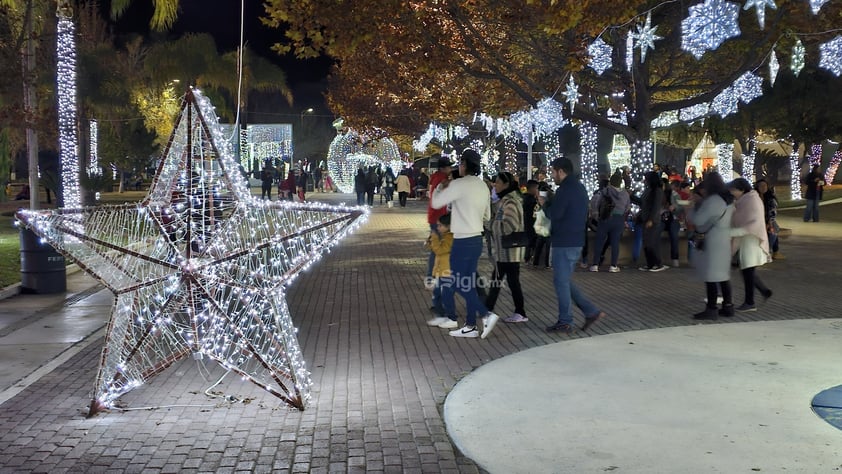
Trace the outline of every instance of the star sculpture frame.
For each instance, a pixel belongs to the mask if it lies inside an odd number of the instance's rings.
[[[198,90],[188,90],[180,114],[147,196],[140,203],[43,211],[21,210],[16,215],[20,222],[111,290],[115,297],[88,416],[113,406],[116,399],[184,358],[210,359],[275,395],[290,406],[303,411],[309,400],[310,380],[285,298],[285,287],[333,245],[364,221],[369,212],[362,208],[260,200],[252,197],[222,132],[209,101]]]

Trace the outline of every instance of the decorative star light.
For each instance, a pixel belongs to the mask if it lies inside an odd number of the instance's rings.
[[[805,64],[805,49],[800,39],[797,39],[794,45],[792,54],[790,67],[796,77],[799,75]]]
[[[811,9],[813,14],[818,14],[818,13],[824,4],[831,0],[809,0],[810,2]]]
[[[605,70],[609,69],[612,65],[612,47],[599,37],[588,47],[588,51],[590,58],[589,65],[596,71],[598,75],[602,75]]]
[[[682,21],[682,48],[692,54],[698,59],[708,50],[716,50],[726,39],[740,35],[738,16],[740,8],[738,4],[722,0],[706,0],[701,4],[694,5],[689,8],[690,15]]]
[[[631,34],[635,44],[634,46],[640,49],[641,63],[645,62],[646,53],[648,49],[655,50],[654,42],[663,38],[656,35],[657,26],[652,28],[651,23],[651,10],[648,14],[644,25],[638,25],[636,31]]]
[[[676,109],[671,111],[665,111],[658,115],[655,119],[651,121],[651,128],[666,128],[671,126],[679,122],[679,113]]]
[[[774,86],[779,69],[780,66],[774,50],[771,53],[768,65],[769,71],[769,77],[770,85]]]
[[[317,260],[323,252],[361,222],[368,212],[362,209],[253,199],[235,161],[225,139],[209,101],[197,91],[188,91],[172,136],[146,198],[138,204],[40,211],[21,210],[16,218],[60,252],[71,258],[113,292],[115,297],[89,415],[111,406],[119,396],[138,386],[183,358],[210,359],[260,386],[293,407],[303,410],[309,398],[310,379],[296,337],[296,331],[284,300],[285,286]]]
[[[837,76],[842,75],[842,34],[832,40],[820,45],[820,61],[819,66],[828,70]]]
[[[743,8],[745,11],[753,7],[756,9],[756,13],[759,25],[761,29],[765,29],[765,9],[767,6],[774,10],[777,8],[774,0],[747,0]]]
[[[571,111],[572,112],[576,103],[581,95],[578,91],[578,86],[571,75],[567,84],[565,92],[563,92],[564,95]]]

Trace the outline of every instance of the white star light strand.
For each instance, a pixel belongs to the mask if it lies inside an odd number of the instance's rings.
[[[805,64],[805,49],[800,39],[796,39],[796,41],[793,47],[791,62],[790,66],[792,71],[796,77],[799,75]]]
[[[656,35],[657,26],[652,28],[651,23],[651,10],[647,15],[646,20],[644,25],[638,25],[636,30],[632,35],[635,43],[635,47],[640,49],[641,63],[645,62],[646,53],[648,49],[655,50],[654,42],[663,38]]]
[[[116,295],[89,412],[90,416],[113,405],[116,399],[186,357],[211,360],[263,388],[295,408],[303,410],[309,399],[310,380],[284,298],[286,286],[366,218],[366,209],[262,200],[252,197],[208,100],[196,90],[186,94],[182,111],[146,198],[138,204],[40,211],[22,210],[15,215],[22,223],[109,288]]]
[[[740,35],[740,29],[738,23],[738,16],[740,8],[738,4],[721,0],[707,0],[702,4],[693,5],[689,9],[690,15],[682,21],[682,48],[692,54],[699,60],[707,50],[716,50],[726,39]]]
[[[824,4],[831,0],[809,0],[811,9],[813,14],[818,14],[818,13]]]
[[[589,65],[595,70],[598,75],[602,75],[604,71],[612,67],[612,47],[609,45],[600,37],[595,40],[588,48],[590,59]]]
[[[820,45],[820,54],[821,54],[819,66],[830,71],[835,75],[838,76],[842,75],[842,34],[832,40]]]
[[[60,12],[57,29],[57,79],[59,155],[62,189],[63,205],[68,208],[81,208],[81,199],[79,179],[80,170],[78,152],[78,144],[76,124],[76,60],[75,27],[72,18],[64,16],[64,12]]]
[[[765,9],[767,6],[774,10],[777,8],[774,0],[747,0],[743,8],[745,11],[753,7],[756,9],[756,13],[759,25],[761,29],[765,29]]]
[[[577,102],[581,95],[578,91],[578,86],[575,82],[571,74],[566,89],[563,93],[569,106],[571,113],[572,113]]]

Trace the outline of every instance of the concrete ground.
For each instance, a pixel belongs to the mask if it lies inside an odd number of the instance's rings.
[[[289,410],[271,395],[234,377],[226,377],[220,368],[185,359],[119,400],[121,408],[85,420],[102,344],[101,327],[109,312],[110,295],[82,273],[69,275],[67,295],[22,295],[0,301],[0,349],[4,362],[0,382],[0,470],[12,472],[239,472],[526,472],[527,463],[513,467],[498,463],[500,451],[518,457],[517,446],[537,437],[557,441],[540,454],[551,462],[533,469],[560,473],[617,470],[659,472],[732,471],[708,458],[732,458],[736,448],[722,441],[727,434],[744,454],[741,468],[775,470],[786,466],[753,445],[764,444],[785,453],[804,440],[812,444],[816,456],[801,465],[807,473],[841,444],[837,432],[809,413],[809,400],[817,391],[842,383],[842,377],[822,372],[838,358],[832,349],[818,350],[838,329],[839,305],[831,292],[839,287],[842,205],[823,206],[822,223],[802,223],[798,211],[783,211],[781,221],[794,232],[781,246],[788,258],[766,266],[758,272],[776,294],[758,312],[695,326],[689,316],[702,308],[703,289],[686,267],[653,274],[631,268],[625,248],[621,274],[578,272],[574,278],[610,315],[589,332],[564,336],[543,331],[555,318],[550,272],[524,268],[522,276],[530,322],[512,327],[501,323],[487,340],[453,339],[441,329],[426,327],[430,294],[423,290],[425,221],[424,202],[410,202],[406,209],[376,206],[368,223],[295,281],[286,296],[314,384],[312,405],[304,412]],[[478,393],[498,395],[530,412],[510,424],[482,423],[484,439],[510,441],[502,446],[487,442],[476,449],[464,440],[476,418],[489,415],[511,416],[509,403],[498,403],[484,410],[469,386],[498,370],[492,390],[481,388]],[[764,394],[756,409],[746,397],[721,398],[720,389],[745,395],[749,389],[762,390],[770,383],[782,396]],[[662,449],[638,452],[633,446],[648,447],[640,432],[654,440],[674,440]],[[545,408],[527,402],[541,390],[550,394],[555,406]],[[505,316],[513,310],[505,289],[495,309]],[[607,432],[614,443],[591,443],[590,451],[576,447]],[[713,431],[708,422],[727,414],[731,423]],[[551,372],[511,370],[545,363]],[[313,197],[334,202],[354,198],[330,194]],[[458,409],[470,410],[461,422],[450,419]],[[770,352],[774,345],[787,347],[786,358]],[[686,373],[699,379],[691,385],[679,375]],[[635,413],[645,413],[644,423],[635,423]],[[735,272],[735,294],[743,288]],[[730,411],[738,400],[748,408]]]

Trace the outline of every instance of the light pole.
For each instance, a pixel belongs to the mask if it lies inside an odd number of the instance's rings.
[[[303,118],[305,114],[311,113],[315,112],[313,108],[307,108],[300,113],[300,124],[303,132]]]

